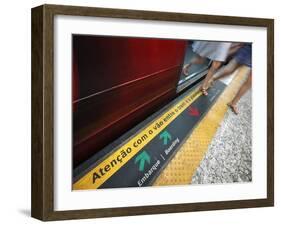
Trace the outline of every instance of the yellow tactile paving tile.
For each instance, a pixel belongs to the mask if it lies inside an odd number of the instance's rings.
[[[210,143],[222,121],[227,110],[227,105],[233,98],[242,84],[244,80],[247,73],[248,68],[243,66],[238,69],[234,78],[228,86],[221,95],[217,101],[206,115],[194,130],[190,136],[183,145],[171,161],[167,166],[162,172],[156,180],[153,185],[155,186],[166,185],[178,185],[189,184],[191,180],[194,173],[198,167],[206,152]]]

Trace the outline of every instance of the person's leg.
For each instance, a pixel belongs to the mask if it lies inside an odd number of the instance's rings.
[[[219,79],[226,77],[224,76],[229,76],[231,74],[236,70],[239,65],[236,61],[237,60],[232,59],[226,66],[224,66],[218,70],[210,80],[209,79],[208,87],[212,86],[214,82],[215,81]]]
[[[223,67],[215,73],[214,77],[213,78],[214,81],[225,77],[230,75],[231,74],[236,70],[239,65],[236,61],[237,60],[232,59],[227,65]]]
[[[201,55],[196,54],[196,56],[191,59],[190,63],[185,64],[183,67],[183,71],[184,75],[188,76],[186,75],[188,75],[188,71],[191,65],[194,64],[203,64],[205,60],[206,59],[200,56]]]
[[[218,61],[213,61],[211,66],[206,76],[206,78],[205,78],[201,87],[201,90],[204,95],[208,95],[207,90],[209,87],[209,81],[213,76],[220,66],[221,66],[222,62]]]
[[[252,82],[252,73],[250,70],[250,74],[249,72],[247,79],[244,83],[240,88],[233,100],[227,105],[232,109],[235,114],[238,114],[237,104],[240,99],[248,90],[251,86]]]
[[[239,50],[243,45],[242,43],[233,43],[230,48],[228,52],[228,57],[231,56]]]

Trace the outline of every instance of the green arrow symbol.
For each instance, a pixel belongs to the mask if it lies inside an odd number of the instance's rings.
[[[138,161],[139,163],[139,171],[143,171],[144,169],[145,162],[148,162],[150,165],[150,158],[149,154],[145,151],[144,151],[138,155],[135,159],[135,165]]]
[[[164,143],[164,145],[167,145],[169,139],[170,141],[172,138],[168,131],[166,130],[160,134],[160,139],[163,139]]]

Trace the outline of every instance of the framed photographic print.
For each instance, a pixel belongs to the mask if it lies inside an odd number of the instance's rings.
[[[43,5],[32,9],[32,216],[42,220],[56,220],[180,212],[272,206],[274,201],[274,20],[268,19],[205,15],[52,5]]]

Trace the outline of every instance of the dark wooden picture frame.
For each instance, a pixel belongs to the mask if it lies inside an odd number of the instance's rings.
[[[168,213],[194,211],[227,209],[274,206],[274,19],[269,19],[221,16],[201,15],[189,14],[130,10],[97,8],[53,5],[43,5],[32,9],[32,192],[31,216],[44,221],[56,220],[107,217],[134,215]],[[90,16],[99,17],[136,19],[147,20],[203,23],[225,25],[236,25],[262,27],[267,28],[267,161],[267,198],[263,199],[255,199],[232,201],[226,201],[195,203],[171,204],[167,205],[109,208],[82,210],[58,211],[54,211],[54,161],[53,157],[54,109],[54,39],[54,15]]]

